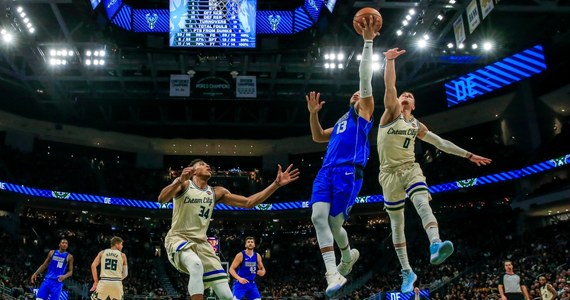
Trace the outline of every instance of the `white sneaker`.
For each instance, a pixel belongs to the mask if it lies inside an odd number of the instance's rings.
[[[353,266],[359,258],[360,255],[358,250],[356,249],[351,249],[350,254],[351,258],[351,262],[344,262],[341,258],[341,262],[337,265],[337,271],[343,276],[347,276],[351,271]]]
[[[347,279],[343,276],[337,272],[331,274],[327,273],[325,274],[327,282],[327,287],[325,292],[328,297],[330,297],[336,293],[337,291],[341,289],[343,285],[347,282]]]

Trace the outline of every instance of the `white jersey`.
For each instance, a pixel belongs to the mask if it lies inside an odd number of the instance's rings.
[[[118,250],[114,249],[105,249],[101,257],[101,261],[100,280],[122,280],[123,268],[123,261],[122,252]]]
[[[554,299],[554,295],[550,290],[549,292],[548,287],[547,289],[548,284],[544,284],[546,285],[540,287],[540,292],[541,300],[550,300]]]
[[[215,196],[214,189],[209,185],[205,189],[201,189],[194,184],[190,179],[187,189],[180,196],[173,198],[173,211],[171,228],[168,232],[165,239],[166,245],[173,244],[182,241],[198,241],[207,242],[207,237],[206,233],[209,226],[211,217],[215,204]]]
[[[409,121],[406,121],[401,114],[397,118],[388,124],[379,126],[377,142],[377,147],[380,163],[380,170],[384,172],[391,172],[398,167],[406,164],[415,162],[415,139],[419,131],[420,123],[417,119],[413,118]]]

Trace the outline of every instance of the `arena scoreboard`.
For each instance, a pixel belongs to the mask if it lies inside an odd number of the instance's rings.
[[[170,0],[170,34],[169,43],[171,47],[194,47],[217,48],[256,48],[256,22],[257,0]]]

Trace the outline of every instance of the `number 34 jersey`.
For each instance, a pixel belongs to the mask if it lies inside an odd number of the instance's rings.
[[[117,280],[115,279],[121,280],[123,271],[123,259],[120,251],[115,249],[105,249],[101,257],[101,262],[100,266],[101,266],[100,276],[101,280]]]
[[[400,116],[388,124],[379,126],[377,141],[377,148],[379,156],[380,166],[380,170],[390,170],[407,163],[413,163],[415,160],[414,146],[416,136],[419,131],[420,123],[417,119],[413,118],[409,121],[406,121],[401,114]]]
[[[178,241],[182,240],[189,241],[198,241],[207,242],[207,237],[206,233],[209,226],[211,217],[215,204],[215,196],[214,189],[209,185],[205,189],[201,189],[194,184],[190,179],[187,189],[180,195],[173,199],[173,211],[171,229],[169,230],[165,239],[166,244],[172,241]]]

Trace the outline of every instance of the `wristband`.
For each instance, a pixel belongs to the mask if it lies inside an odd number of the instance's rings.
[[[473,157],[473,153],[469,153],[469,156],[468,154],[467,159],[471,159]]]

